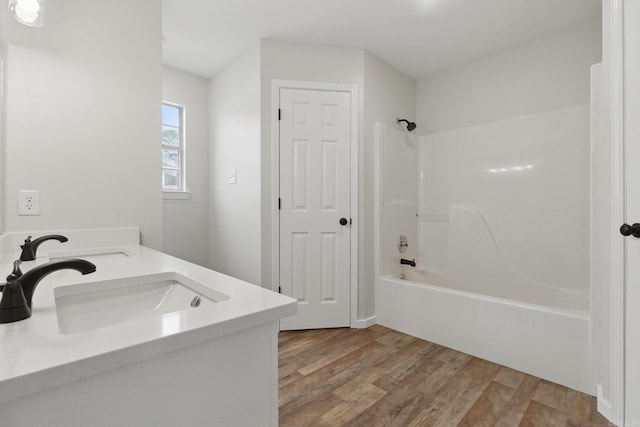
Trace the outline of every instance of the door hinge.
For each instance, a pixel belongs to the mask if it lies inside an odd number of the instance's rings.
[[[280,122],[281,118],[281,110],[279,107],[278,112],[278,119]]]
[[[281,292],[281,288],[279,285],[278,289],[278,293],[283,293]]]
[[[278,198],[278,209],[281,210],[281,198]]]

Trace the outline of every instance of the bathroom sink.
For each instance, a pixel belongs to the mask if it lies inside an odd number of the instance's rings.
[[[215,303],[229,299],[228,296],[178,273],[169,272],[118,279],[57,287],[54,293],[59,332],[63,334],[70,334],[102,328],[153,316],[161,317],[169,313],[174,313],[186,310],[210,310]]]

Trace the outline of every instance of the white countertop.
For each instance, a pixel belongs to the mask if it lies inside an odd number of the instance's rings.
[[[116,254],[96,256],[79,256],[97,265],[96,272],[84,276],[73,270],[62,270],[46,276],[35,289],[32,306],[32,317],[21,321],[0,325],[0,404],[16,398],[140,361],[188,346],[193,345],[294,314],[296,310],[296,300],[142,246],[112,242],[109,246],[125,248],[131,256]],[[202,310],[187,310],[143,318],[99,329],[71,334],[59,333],[54,296],[54,287],[131,277],[163,272],[174,272],[206,285],[230,297],[215,304],[214,309]],[[38,260],[21,263],[23,273],[38,265],[49,262],[48,251],[43,258],[38,249]],[[6,262],[0,269],[0,283],[11,272],[12,262]],[[49,252],[78,249],[70,245],[68,249],[61,245],[57,247],[47,242]],[[19,259],[20,251],[18,246],[11,259]],[[34,238],[44,233],[34,233]]]

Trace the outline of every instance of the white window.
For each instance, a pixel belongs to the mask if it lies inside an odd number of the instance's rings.
[[[184,107],[174,104],[163,102],[162,107],[162,183],[163,191],[175,192],[178,191],[185,191],[185,171],[184,156],[185,152],[184,147]]]

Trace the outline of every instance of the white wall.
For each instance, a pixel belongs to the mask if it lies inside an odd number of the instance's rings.
[[[162,249],[162,199],[160,183],[160,107],[162,91],[161,62],[161,8],[158,0],[96,2],[79,0],[56,0],[47,5],[44,28],[36,29],[23,26],[3,15],[6,39],[6,78],[4,160],[4,217],[6,230],[53,229],[132,226],[140,226],[143,245]],[[17,216],[17,193],[19,189],[41,190],[41,216]]]
[[[261,286],[261,162],[260,45],[256,44],[212,78],[209,86],[210,126],[210,232],[211,268],[221,272]],[[228,180],[230,170],[237,170],[237,184],[229,184]]]
[[[189,199],[165,198],[163,202],[163,232],[164,252],[206,267],[210,264],[209,243],[209,109],[208,79],[168,67],[163,67],[163,100],[184,106],[185,118],[186,187]]]
[[[211,187],[210,191],[211,267],[224,273],[271,288],[271,205],[274,196],[271,187],[271,79],[281,79],[346,83],[359,83],[362,79],[362,50],[338,47],[310,45],[263,40],[235,60],[210,80]],[[237,170],[238,184],[228,184],[228,174],[233,169]]]
[[[210,115],[211,119],[211,249],[212,267],[221,271],[271,288],[272,268],[272,251],[271,226],[272,204],[275,193],[271,186],[271,106],[271,83],[273,79],[352,84],[358,85],[359,93],[360,198],[359,202],[360,218],[354,220],[358,224],[360,237],[359,282],[359,320],[374,316],[374,270],[375,262],[373,250],[373,122],[382,120],[393,124],[398,116],[415,117],[415,82],[363,49],[264,40],[211,79]],[[238,184],[232,185],[226,183],[230,169],[238,169]],[[256,122],[261,122],[261,135],[254,134]],[[256,101],[260,103],[260,112],[254,111]],[[254,61],[259,51],[260,63]],[[260,75],[259,84],[254,80]]]
[[[599,22],[591,22],[568,30],[550,35],[523,45],[503,50],[479,60],[426,77],[418,82],[417,99],[418,124],[422,125],[421,133],[428,133],[458,128],[589,103],[590,66],[601,61],[601,26]]]

